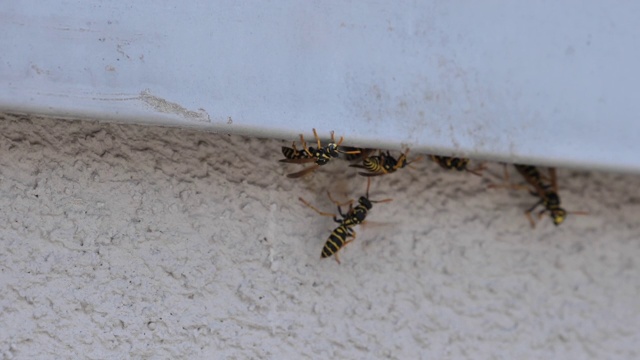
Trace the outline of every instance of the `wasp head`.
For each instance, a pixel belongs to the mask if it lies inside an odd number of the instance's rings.
[[[549,190],[548,189],[545,193],[545,197],[544,202],[546,207],[555,208],[559,208],[560,203],[560,199],[557,193],[553,191]]]
[[[557,226],[559,225],[565,220],[566,216],[566,211],[559,207],[550,211],[550,215],[552,219],[554,224]]]
[[[360,205],[361,205],[367,209],[368,210],[370,210],[372,208],[372,204],[370,200],[367,197],[361,196],[358,201]]]

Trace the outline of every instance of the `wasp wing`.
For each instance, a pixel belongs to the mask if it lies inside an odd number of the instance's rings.
[[[314,171],[320,167],[319,165],[314,165],[309,167],[308,167],[301,171],[293,173],[287,175],[288,178],[298,178],[303,176]]]
[[[300,158],[298,159],[283,159],[279,160],[279,162],[288,163],[300,164],[304,164],[314,162],[317,160],[314,158]]]

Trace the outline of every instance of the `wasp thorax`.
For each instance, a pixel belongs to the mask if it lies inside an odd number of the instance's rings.
[[[370,200],[367,198],[363,196],[361,197],[360,197],[358,201],[360,205],[364,206],[367,210],[370,210],[372,208],[372,204]]]
[[[338,157],[339,155],[338,150],[337,152],[338,147],[337,144],[333,143],[329,143],[326,147],[326,152],[329,156],[334,157]]]
[[[545,200],[546,206],[551,207],[556,207],[560,205],[560,199],[556,192],[552,191],[548,191],[545,195]]]

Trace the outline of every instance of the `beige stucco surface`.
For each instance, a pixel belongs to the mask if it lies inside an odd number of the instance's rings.
[[[393,202],[373,205],[368,224],[358,227],[358,239],[341,252],[341,265],[330,259],[320,260],[321,247],[336,224],[301,205],[299,195],[325,210],[334,211],[325,191],[341,198],[362,196],[367,183],[342,161],[335,161],[308,178],[294,180],[284,177],[301,166],[277,163],[284,142],[167,128],[121,125],[4,115],[0,116],[0,354],[5,358],[297,358],[491,358],[502,359],[637,358],[640,330],[640,176],[559,169],[561,194],[565,208],[590,212],[588,216],[571,216],[558,229],[546,218],[532,231],[522,212],[535,201],[527,192],[486,189],[490,182],[500,181],[501,166],[491,164],[483,179],[467,173],[447,172],[428,160],[372,182],[371,199],[393,197]]]

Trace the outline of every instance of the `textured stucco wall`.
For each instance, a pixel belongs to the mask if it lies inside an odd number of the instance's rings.
[[[333,210],[325,195],[328,189],[338,196],[361,196],[367,183],[337,161],[311,177],[294,181],[283,175],[300,167],[277,163],[281,142],[174,129],[79,122],[1,115],[0,128],[0,353],[5,358],[135,357],[174,358],[278,358],[299,356],[329,358],[558,358],[637,358],[640,332],[640,177],[559,169],[561,193],[567,209],[590,211],[590,216],[571,217],[557,229],[546,219],[533,231],[521,212],[534,201],[527,193],[485,189],[502,167],[492,165],[485,178],[443,171],[429,161],[373,182],[371,198],[394,197],[392,203],[375,205],[368,224],[358,229],[358,239],[341,253],[342,264],[319,258],[322,245],[335,223],[302,206],[297,199],[301,195],[323,209]]]

